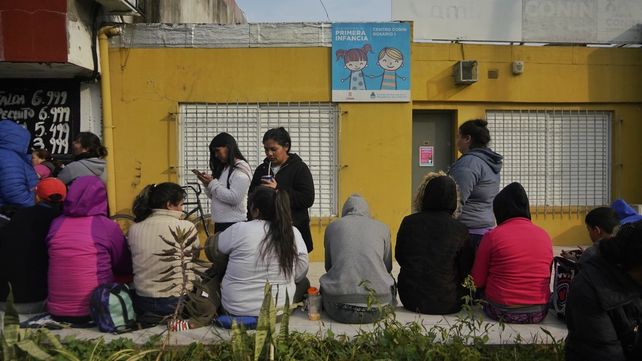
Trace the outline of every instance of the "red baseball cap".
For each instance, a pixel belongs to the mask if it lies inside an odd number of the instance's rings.
[[[38,197],[42,200],[53,202],[62,202],[65,198],[67,194],[67,189],[65,185],[62,181],[57,178],[49,177],[50,178],[45,178],[39,181],[36,188],[36,193]]]

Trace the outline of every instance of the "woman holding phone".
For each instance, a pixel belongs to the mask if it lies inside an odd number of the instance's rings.
[[[209,163],[212,175],[192,170],[205,187],[206,195],[211,199],[211,211],[215,232],[221,232],[237,222],[243,222],[247,220],[247,199],[251,176],[251,168],[242,154],[233,135],[223,132],[213,138],[209,146],[210,156]]]
[[[309,168],[297,154],[290,153],[291,145],[291,137],[285,128],[280,127],[267,130],[263,137],[263,144],[266,156],[264,162],[255,170],[249,190],[251,194],[260,185],[289,193],[291,211],[294,225],[300,232],[306,245],[308,253],[313,250],[312,236],[310,230],[308,209],[313,205],[315,196],[314,182]]]

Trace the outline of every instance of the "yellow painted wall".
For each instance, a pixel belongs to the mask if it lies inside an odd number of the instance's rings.
[[[613,194],[642,204],[642,162],[637,145],[642,136],[642,85],[639,74],[642,69],[642,51],[638,49],[590,49],[578,47],[531,47],[445,44],[412,44],[412,103],[340,104],[339,139],[339,208],[350,193],[359,192],[369,201],[374,216],[390,226],[394,238],[401,219],[410,212],[412,109],[447,109],[456,111],[458,123],[484,115],[487,109],[546,109],[550,107],[614,111],[613,152]],[[134,197],[146,184],[164,181],[176,181],[177,145],[175,115],[181,102],[227,103],[232,102],[330,101],[331,51],[327,48],[163,49],[112,49],[110,53],[115,149],[111,150],[116,162],[117,211],[128,211]],[[550,232],[556,244],[586,243],[581,214],[565,215],[536,216],[535,221]],[[479,60],[479,82],[469,86],[455,86],[452,79],[452,65],[463,58]],[[312,220],[315,249],[311,256],[313,260],[321,260],[325,221]],[[510,73],[510,62],[524,60],[525,73],[516,77]],[[488,69],[499,69],[499,79],[487,79]]]

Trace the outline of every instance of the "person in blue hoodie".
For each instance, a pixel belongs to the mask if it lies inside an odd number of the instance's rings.
[[[617,199],[612,203],[611,207],[615,212],[619,220],[621,225],[636,222],[642,220],[642,215],[641,215],[622,199]]]
[[[7,207],[27,207],[35,205],[35,188],[38,181],[38,177],[31,163],[31,154],[29,151],[29,147],[31,136],[28,130],[9,119],[0,120],[0,213],[6,213]]]
[[[457,219],[463,223],[468,229],[473,243],[477,249],[483,235],[495,226],[495,221],[493,213],[493,201],[500,188],[500,175],[503,157],[490,149],[488,145],[491,139],[486,120],[481,119],[468,120],[460,126],[456,141],[458,150],[463,154],[450,168],[448,174],[454,179],[458,186],[460,194],[459,207],[460,213]]]

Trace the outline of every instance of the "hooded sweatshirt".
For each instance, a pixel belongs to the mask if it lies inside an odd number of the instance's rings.
[[[568,335],[565,343],[566,361],[601,361],[640,360],[642,353],[642,340],[634,328],[642,323],[642,288],[613,260],[609,260],[603,251],[604,246],[609,246],[601,243],[594,255],[583,263],[581,271],[574,277],[570,289],[566,306],[566,318],[568,329]]]
[[[639,214],[630,206],[622,199],[619,199],[614,201],[611,207],[615,211],[617,216],[620,221],[620,224],[632,223],[637,221],[642,220],[642,215]]]
[[[93,157],[80,159],[67,164],[59,173],[57,177],[67,185],[80,176],[98,176],[105,185],[107,181],[106,164],[106,160],[101,158]]]
[[[451,167],[448,174],[454,178],[459,188],[460,196],[460,209],[461,213],[457,218],[470,229],[489,228],[494,226],[495,222],[492,211],[492,203],[495,196],[499,190],[500,180],[500,173],[502,166],[503,157],[497,153],[488,148],[473,148],[468,152],[461,156]]]
[[[550,295],[550,271],[553,258],[552,241],[546,231],[531,222],[528,198],[522,186],[518,183],[511,183],[498,193],[493,204],[495,215],[499,223],[497,227],[484,235],[477,251],[471,274],[477,288],[484,288],[485,298],[498,305],[511,306],[541,305],[547,303]]]
[[[124,237],[118,225],[108,218],[107,195],[105,185],[97,176],[83,176],[78,178],[70,185],[68,193],[63,205],[65,213],[53,221],[47,236],[47,243],[49,258],[48,283],[48,308],[51,315],[69,317],[80,317],[89,315],[90,294],[98,285],[115,281],[113,275],[131,275],[131,256]]]
[[[325,301],[337,303],[352,304],[367,304],[369,293],[361,282],[368,281],[368,287],[373,289],[381,304],[383,305],[392,303],[392,294],[391,289],[394,285],[394,280],[390,273],[392,269],[390,230],[385,224],[371,218],[367,203],[361,196],[354,194],[349,197],[343,207],[341,218],[333,222],[327,227],[324,238],[325,252],[325,268],[327,273],[320,277],[321,291]]]
[[[31,161],[31,155],[28,151],[31,136],[28,130],[11,120],[0,120],[0,207],[8,205],[26,207],[35,205],[35,196],[34,189],[38,181],[38,177],[34,170]]]
[[[457,205],[456,183],[449,177],[443,176],[430,180],[426,188],[420,212],[405,217],[401,223],[397,237],[395,256],[400,266],[398,287],[400,299],[405,308],[414,312],[429,314],[446,314],[458,312],[462,304],[461,297],[467,292],[461,285],[468,274],[473,263],[474,251],[467,228],[463,223],[452,217]]]

